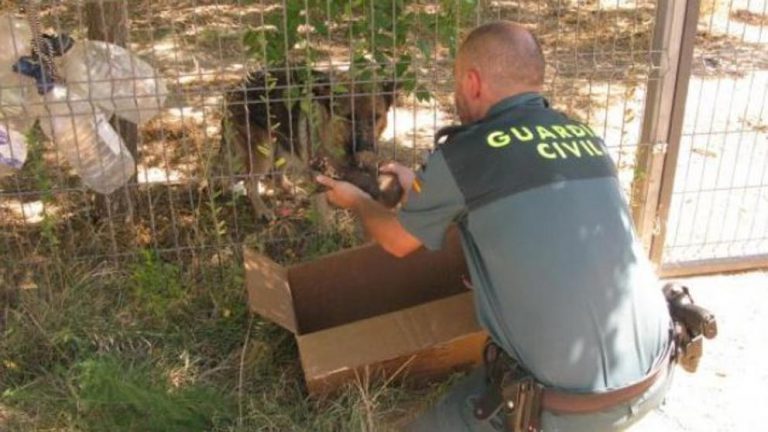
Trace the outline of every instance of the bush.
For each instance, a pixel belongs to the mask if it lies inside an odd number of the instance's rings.
[[[276,8],[266,17],[264,25],[245,32],[244,41],[251,55],[269,68],[302,63],[309,69],[316,61],[321,53],[319,43],[337,40],[350,46],[350,71],[355,82],[371,82],[379,80],[395,80],[403,93],[414,93],[419,100],[429,99],[432,94],[417,79],[419,61],[430,61],[438,48],[445,48],[453,57],[459,38],[460,18],[471,17],[478,0],[443,0],[429,6],[417,1],[409,0],[378,1],[372,0],[353,0],[342,2],[322,0],[285,0],[282,8]]]

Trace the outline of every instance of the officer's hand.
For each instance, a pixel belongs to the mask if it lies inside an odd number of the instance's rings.
[[[388,173],[397,176],[400,184],[405,191],[409,191],[413,184],[415,177],[415,172],[411,169],[396,162],[390,162],[385,164],[380,167],[380,172],[384,173]]]
[[[328,201],[336,206],[347,209],[354,207],[361,201],[365,199],[371,199],[370,195],[364,192],[356,186],[350,183],[343,181],[335,180],[325,176],[321,175],[316,178],[317,182],[329,189],[325,194]]]

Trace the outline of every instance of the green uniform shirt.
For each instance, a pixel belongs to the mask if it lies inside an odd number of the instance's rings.
[[[448,226],[456,222],[460,228],[463,249],[470,269],[478,319],[494,340],[545,384],[572,391],[591,392],[622,387],[645,376],[667,345],[670,321],[666,306],[652,269],[634,235],[631,218],[612,163],[600,138],[590,129],[550,109],[545,99],[536,93],[526,93],[498,102],[483,120],[463,128],[431,154],[398,216],[403,226],[429,249],[440,249]]]

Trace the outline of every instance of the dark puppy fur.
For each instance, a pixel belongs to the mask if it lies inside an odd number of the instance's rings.
[[[296,70],[289,72],[281,71],[266,73],[262,71],[253,72],[241,84],[226,94],[226,114],[222,124],[222,142],[220,155],[227,166],[236,166],[240,174],[247,174],[246,185],[247,194],[257,215],[268,219],[274,216],[261,199],[258,190],[258,180],[268,174],[280,179],[284,188],[289,186],[284,176],[285,172],[296,171],[305,179],[311,175],[310,166],[335,176],[355,181],[373,195],[379,194],[376,178],[376,144],[387,124],[387,114],[393,102],[393,86],[389,84],[377,86],[340,82],[343,92],[333,91],[329,74],[314,70],[308,73]],[[365,176],[374,179],[372,183]]]

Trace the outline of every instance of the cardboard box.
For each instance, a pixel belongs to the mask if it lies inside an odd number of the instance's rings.
[[[472,295],[464,286],[461,279],[467,272],[457,233],[450,233],[441,252],[421,250],[401,259],[393,257],[376,245],[368,245],[335,253],[313,261],[285,268],[253,250],[244,250],[249,309],[295,333],[308,391],[313,394],[327,393],[345,383],[359,378],[386,377],[396,373],[407,374],[410,379],[437,377],[478,364],[486,335],[476,323]]]

